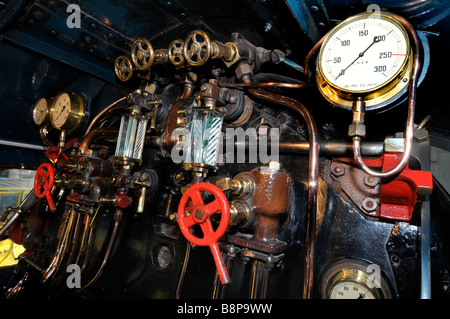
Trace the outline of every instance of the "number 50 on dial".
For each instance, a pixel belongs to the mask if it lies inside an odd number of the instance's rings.
[[[387,13],[376,15],[369,13],[361,13],[344,21],[331,30],[321,46],[318,59],[316,77],[319,90],[330,103],[350,110],[354,100],[359,96],[363,97],[366,103],[366,110],[378,108],[388,104],[397,98],[405,92],[408,84],[412,66],[410,57],[411,53],[409,39],[406,31],[402,24],[391,15]]]

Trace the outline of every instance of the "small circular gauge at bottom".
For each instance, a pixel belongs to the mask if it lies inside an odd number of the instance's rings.
[[[391,299],[391,294],[388,283],[383,276],[378,265],[359,260],[347,259],[343,259],[328,266],[322,274],[321,287],[321,297],[324,299]]]

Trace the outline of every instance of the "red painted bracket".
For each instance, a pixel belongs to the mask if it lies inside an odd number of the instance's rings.
[[[417,199],[417,194],[431,194],[433,188],[432,171],[411,170],[407,164],[401,173],[393,180],[386,183],[382,183],[381,188],[381,198],[380,217],[390,219],[405,221],[410,221]],[[386,152],[384,155],[376,159],[365,159],[366,166],[377,167],[381,167],[383,172],[390,170],[400,161],[403,153]]]

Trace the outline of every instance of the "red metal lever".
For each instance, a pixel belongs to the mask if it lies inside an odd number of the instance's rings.
[[[219,249],[218,244],[219,239],[226,233],[230,218],[230,208],[225,194],[215,185],[208,183],[199,183],[192,186],[183,194],[178,207],[178,222],[183,235],[192,243],[199,246],[209,246],[213,255],[217,270],[222,284],[229,284],[231,281]],[[211,216],[219,212],[221,213],[221,218],[218,227],[214,230],[211,220]],[[201,193],[202,191],[210,193],[215,197],[212,202],[205,204]],[[203,237],[201,238],[194,235],[190,230],[198,223],[203,233]]]
[[[51,211],[53,212],[57,211],[52,197],[51,190],[53,186],[54,182],[54,171],[52,166],[48,163],[44,163],[38,167],[35,177],[34,184],[34,191],[37,197],[40,198],[46,197]]]

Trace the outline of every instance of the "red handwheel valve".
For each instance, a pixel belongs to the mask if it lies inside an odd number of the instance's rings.
[[[35,177],[34,184],[34,191],[37,197],[40,198],[46,197],[51,211],[53,212],[57,211],[52,197],[51,190],[53,186],[55,176],[53,167],[48,163],[44,163],[38,167]]]
[[[183,195],[178,206],[178,222],[181,230],[186,239],[197,246],[209,246],[212,253],[221,282],[224,285],[229,284],[231,281],[222,257],[218,244],[219,239],[225,234],[229,224],[230,216],[230,210],[228,201],[225,194],[216,186],[205,182],[192,185]],[[211,221],[211,216],[219,212],[221,213],[220,223],[215,230]],[[214,200],[206,205],[202,197],[202,191],[214,195]],[[203,233],[203,238],[197,237],[190,231],[198,223]]]

